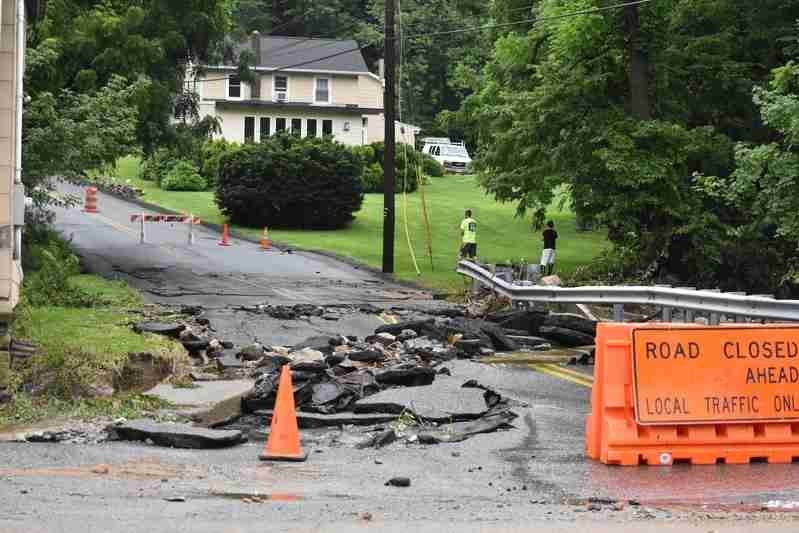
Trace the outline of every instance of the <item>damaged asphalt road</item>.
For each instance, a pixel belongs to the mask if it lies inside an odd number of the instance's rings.
[[[453,359],[434,366],[434,380],[447,385],[448,404],[422,392],[429,374],[421,371],[417,387],[387,388],[354,401],[340,393],[371,386],[359,377],[308,390],[310,411],[300,413],[303,447],[310,457],[302,464],[271,464],[258,461],[269,418],[269,390],[262,388],[264,405],[253,405],[252,422],[241,421],[249,441],[221,449],[173,449],[143,442],[63,443],[0,443],[0,531],[245,531],[257,528],[278,531],[354,531],[373,526],[381,530],[466,531],[572,531],[576,519],[597,532],[607,523],[620,525],[622,531],[653,531],[678,517],[691,519],[703,504],[757,504],[769,500],[799,500],[791,465],[755,465],[699,471],[691,467],[620,469],[589,462],[584,457],[584,426],[589,407],[590,389],[521,367]],[[127,221],[142,208],[99,194],[99,217],[72,210],[57,213],[57,227],[69,238],[90,271],[126,281],[144,294],[146,301],[175,308],[197,306],[215,336],[240,348],[252,344],[293,347],[309,337],[351,335],[363,340],[379,328],[396,337],[403,334],[381,321],[381,311],[397,306],[406,308],[399,320],[429,320],[441,305],[423,292],[390,283],[370,273],[316,254],[259,251],[257,244],[234,240],[231,248],[218,247],[219,235],[199,228],[194,246],[186,245],[186,226],[148,225],[148,244],[138,245],[138,228]],[[489,344],[544,341],[520,330],[509,336],[488,326],[474,328],[473,337],[460,339],[456,349],[475,357]],[[378,366],[384,383],[407,377],[374,360],[373,348],[352,344],[346,357],[352,366]],[[323,371],[340,377],[365,375],[360,368],[338,374],[334,351],[325,354]],[[403,425],[397,407],[438,424]],[[462,386],[466,383],[480,384],[509,402],[507,410],[493,411],[495,397],[482,389]],[[331,418],[370,417],[363,425],[329,424]],[[311,355],[296,372],[318,372],[323,369]],[[578,347],[582,336],[548,329]],[[441,356],[428,346],[416,346],[418,357]],[[393,478],[408,478],[411,486],[399,487],[385,484]],[[344,399],[349,410],[322,411]],[[574,324],[539,324],[544,327],[576,330]],[[458,420],[445,420],[453,412],[470,415]],[[518,329],[510,316],[501,328]],[[674,509],[674,500],[689,506],[688,511]],[[296,312],[296,304],[312,305],[306,312]],[[372,400],[390,408],[363,407]],[[241,360],[240,372],[253,371]],[[717,529],[702,523],[698,531]],[[769,530],[781,531],[779,522]]]

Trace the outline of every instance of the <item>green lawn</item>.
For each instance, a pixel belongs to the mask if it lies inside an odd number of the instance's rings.
[[[433,270],[426,251],[426,240],[419,192],[407,195],[407,227],[421,274],[416,275],[406,237],[402,195],[396,197],[397,211],[395,269],[399,278],[418,281],[425,285],[442,289],[462,285],[460,278],[454,271],[460,239],[459,225],[465,208],[471,209],[478,224],[478,251],[481,261],[492,263],[523,259],[538,261],[542,247],[540,232],[532,230],[528,221],[514,217],[514,205],[498,203],[483,193],[472,176],[446,176],[441,178],[431,178],[425,187],[432,232]],[[368,194],[351,228],[333,231],[269,230],[273,240],[303,248],[329,250],[376,267],[382,266],[382,221],[383,199],[380,194]],[[170,192],[161,190],[153,183],[138,179],[138,159],[126,158],[119,162],[117,172],[120,180],[126,180],[145,191],[144,199],[169,209],[191,213],[209,222],[224,223],[223,217],[215,205],[212,192]],[[606,242],[603,232],[576,232],[574,214],[553,207],[548,214],[559,233],[557,267],[559,274],[568,273],[597,255]],[[234,228],[245,234],[260,238],[262,228]]]

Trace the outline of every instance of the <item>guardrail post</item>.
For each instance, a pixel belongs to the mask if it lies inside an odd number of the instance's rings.
[[[663,306],[662,309],[662,320],[665,322],[671,322],[672,320],[672,308],[667,306]]]
[[[144,244],[145,242],[145,215],[142,211],[140,221],[140,244]]]
[[[684,321],[687,323],[693,323],[695,319],[695,314],[694,310],[689,309],[685,309],[684,314]]]
[[[624,304],[613,304],[613,311],[614,321],[619,323],[624,322]]]
[[[718,313],[710,313],[709,318],[709,325],[716,326],[720,325],[720,314]]]

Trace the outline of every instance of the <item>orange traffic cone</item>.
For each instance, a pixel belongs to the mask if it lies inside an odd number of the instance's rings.
[[[268,232],[268,228],[264,227],[262,239],[260,242],[262,251],[263,250],[268,250],[270,245],[269,237]]]
[[[295,461],[299,462],[307,460],[307,454],[303,453],[300,447],[300,438],[296,416],[291,371],[285,364],[282,369],[275,408],[273,412],[270,432],[265,449],[258,457],[262,460],[285,461]]]
[[[218,244],[221,246],[230,246],[229,239],[229,234],[228,225],[224,223],[223,228],[223,232],[222,239]]]

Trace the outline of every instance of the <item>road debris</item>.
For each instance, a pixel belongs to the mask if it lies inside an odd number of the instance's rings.
[[[403,487],[409,487],[411,484],[411,480],[406,477],[395,477],[388,480],[385,484],[386,486]]]
[[[145,419],[108,425],[107,430],[111,440],[125,440],[142,441],[151,440],[155,445],[176,448],[200,449],[229,447],[245,442],[248,438],[239,430],[216,430],[194,427],[186,424],[168,423],[157,423]]]

